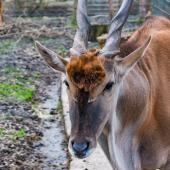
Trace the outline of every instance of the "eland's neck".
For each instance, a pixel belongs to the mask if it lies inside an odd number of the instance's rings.
[[[119,88],[118,95],[117,105],[115,110],[113,112],[109,129],[110,129],[109,133],[108,134],[108,141],[110,153],[111,160],[112,162],[116,160],[117,163],[120,169],[122,170],[126,169],[123,167],[128,167],[133,170],[135,166],[131,160],[135,159],[135,162],[139,162],[139,154],[137,153],[137,149],[138,147],[135,140],[139,139],[138,138],[138,131],[147,117],[146,107],[148,102],[149,96],[148,97],[149,92],[149,88],[146,80],[143,75],[139,72],[138,68],[137,66],[135,70],[134,68],[122,82]],[[131,154],[135,157],[131,158],[130,159],[129,154],[130,152],[135,154]]]

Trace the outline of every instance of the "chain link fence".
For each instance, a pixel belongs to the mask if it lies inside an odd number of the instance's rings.
[[[64,15],[64,10],[68,10],[66,8],[66,6],[70,6],[70,10],[71,8],[71,6],[70,1],[72,4],[72,0],[3,0],[5,12],[5,14],[12,16],[17,16],[15,17],[22,16],[56,16],[56,13],[60,13],[62,10]]]
[[[152,11],[154,15],[159,15],[168,17],[170,20],[170,0],[152,0],[152,4],[151,5],[152,7]]]

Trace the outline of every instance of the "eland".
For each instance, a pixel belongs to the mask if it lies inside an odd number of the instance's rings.
[[[59,56],[49,49],[37,42],[36,46],[41,56],[44,58],[48,65],[54,69],[65,73],[66,77],[64,82],[67,88],[69,103],[69,111],[71,123],[71,133],[69,141],[69,149],[71,154],[78,158],[84,158],[89,156],[96,147],[98,140],[101,145],[114,170],[153,170],[157,169],[166,170],[170,170],[170,21],[163,17],[150,17],[139,29],[138,28],[126,42],[121,43],[121,34],[122,28],[126,21],[132,4],[132,0],[123,0],[122,4],[118,12],[112,19],[106,42],[102,49],[88,49],[88,37],[90,29],[90,24],[87,13],[86,0],[79,0],[77,8],[77,29],[72,48],[70,50],[70,57],[69,61]]]

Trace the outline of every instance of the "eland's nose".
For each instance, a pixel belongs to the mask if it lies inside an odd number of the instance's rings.
[[[75,152],[81,153],[88,150],[89,146],[89,142],[85,141],[87,142],[80,142],[82,143],[74,142],[73,140],[72,145],[72,147]]]

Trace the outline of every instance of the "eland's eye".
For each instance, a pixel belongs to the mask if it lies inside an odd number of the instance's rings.
[[[111,89],[113,86],[114,82],[108,82],[105,87],[104,90],[104,91],[107,90],[111,90]]]
[[[64,83],[67,87],[68,89],[69,87],[69,85],[67,81],[65,80],[64,79]]]

